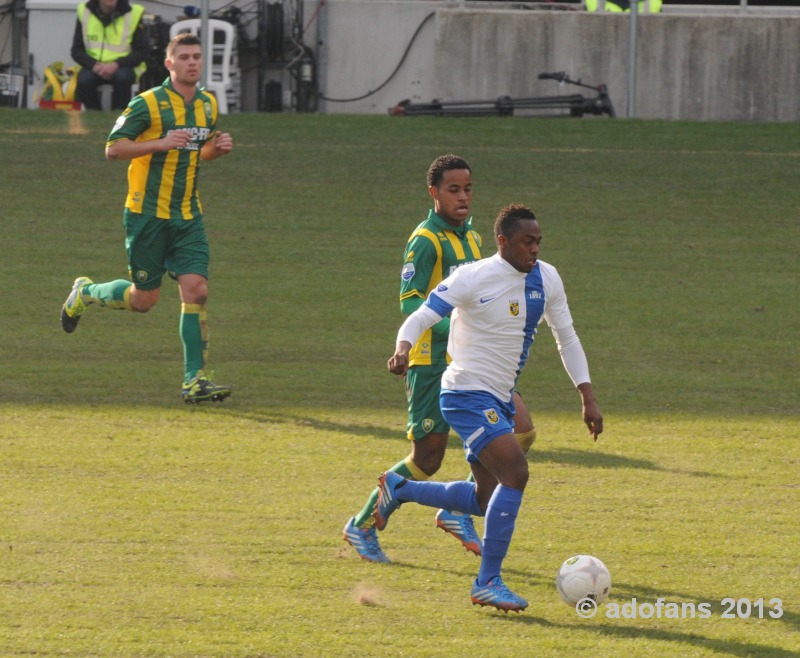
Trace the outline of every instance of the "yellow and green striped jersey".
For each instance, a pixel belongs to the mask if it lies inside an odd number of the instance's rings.
[[[146,91],[133,99],[117,120],[107,140],[107,145],[122,139],[141,141],[160,139],[175,130],[189,130],[192,134],[191,142],[184,148],[155,153],[132,159],[128,169],[128,194],[125,207],[133,212],[165,219],[193,219],[203,215],[197,188],[200,151],[204,143],[212,137],[215,130],[218,113],[216,98],[211,94],[199,89],[190,103],[186,102],[167,79],[163,84]]]
[[[479,260],[482,241],[478,233],[472,229],[470,220],[460,227],[455,227],[430,210],[427,218],[412,233],[405,248],[400,290],[401,310],[408,314],[417,308],[441,281],[462,265]],[[409,354],[409,365],[447,365],[447,343],[449,331],[449,317],[425,332]]]

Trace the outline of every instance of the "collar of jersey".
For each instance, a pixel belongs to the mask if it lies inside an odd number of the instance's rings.
[[[161,84],[172,92],[182,97],[180,93],[175,89],[171,83],[171,78],[169,77]],[[200,91],[200,87],[195,87],[195,91],[194,96],[192,100],[198,97],[197,96]]]
[[[436,224],[437,229],[454,232],[460,237],[464,237],[467,231],[471,229],[472,217],[470,217],[459,227],[454,226],[442,218],[431,208],[429,211],[428,219]]]

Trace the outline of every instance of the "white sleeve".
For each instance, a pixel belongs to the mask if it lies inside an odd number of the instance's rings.
[[[423,304],[415,312],[408,316],[398,331],[397,342],[404,341],[409,342],[412,346],[416,344],[420,337],[426,330],[434,325],[441,320],[443,316],[441,316],[430,308],[427,304]]]
[[[590,383],[588,362],[580,341],[576,333],[572,324],[568,326],[560,328],[550,327],[554,336],[562,362],[575,387],[582,383]]]

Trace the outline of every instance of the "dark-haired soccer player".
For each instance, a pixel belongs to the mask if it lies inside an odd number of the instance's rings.
[[[106,155],[109,160],[131,160],[128,175],[129,190],[123,215],[130,277],[97,284],[85,275],[77,279],[60,313],[63,330],[72,333],[89,304],[144,313],[149,311],[158,301],[163,275],[167,272],[177,280],[181,298],[180,334],[184,353],[184,382],[180,393],[187,403],[222,400],[231,394],[231,387],[213,383],[205,372],[208,341],[206,306],[208,296],[209,250],[197,185],[199,160],[213,160],[232,151],[233,143],[230,134],[216,131],[218,109],[215,97],[197,86],[202,70],[202,52],[199,38],[190,34],[179,34],[167,45],[165,65],[171,75],[164,83],[135,97],[117,120],[107,140]]]
[[[494,226],[498,252],[490,258],[459,268],[432,291],[423,305],[405,320],[398,333],[395,352],[388,362],[389,371],[401,376],[408,372],[411,349],[427,329],[451,315],[450,342],[451,362],[442,379],[441,406],[445,419],[461,437],[475,482],[415,482],[389,470],[381,475],[374,524],[382,531],[391,515],[404,501],[455,510],[486,517],[481,567],[471,589],[472,603],[518,611],[527,608],[527,601],[510,590],[501,579],[501,567],[509,547],[528,477],[528,463],[513,433],[514,389],[519,374],[526,361],[539,323],[543,318],[552,330],[565,368],[582,397],[582,416],[595,440],[603,430],[603,420],[592,390],[587,359],[575,330],[560,276],[553,266],[538,259],[542,234],[534,213],[523,205],[511,205],[501,209]]]
[[[412,233],[405,248],[400,287],[400,301],[402,313],[409,315],[422,305],[431,290],[460,266],[480,259],[481,238],[471,224],[472,172],[469,163],[458,155],[448,154],[437,158],[431,163],[427,175],[428,190],[434,205],[427,218]],[[407,438],[412,441],[410,454],[390,469],[404,477],[426,481],[439,470],[447,447],[450,426],[443,417],[438,403],[442,375],[447,365],[447,346],[451,318],[445,317],[421,335],[411,352],[409,368],[405,378],[408,407]],[[343,531],[343,538],[353,546],[363,559],[376,562],[389,562],[378,541],[372,516],[378,494],[375,487],[359,514],[349,520]],[[479,555],[483,546],[470,516],[442,508],[436,515],[436,526],[455,536],[467,550]],[[517,437],[524,449],[528,449],[535,437],[532,421],[520,398],[515,395],[517,402]]]

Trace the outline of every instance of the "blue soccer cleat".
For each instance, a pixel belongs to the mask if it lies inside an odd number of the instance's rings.
[[[378,480],[379,486],[379,492],[374,514],[375,526],[378,530],[384,530],[388,522],[389,516],[400,506],[401,502],[396,495],[396,488],[400,485],[405,482],[405,478],[392,471],[388,471],[379,476]]]
[[[343,539],[353,547],[362,559],[373,562],[380,563],[390,563],[391,561],[382,550],[379,544],[376,531],[374,526],[362,528],[354,525],[355,518],[353,517],[348,522],[344,528],[343,533]]]
[[[441,508],[436,515],[436,526],[439,528],[452,535],[462,543],[466,550],[471,552],[478,556],[482,555],[482,542],[475,529],[472,517],[470,515],[453,513]]]
[[[471,600],[473,604],[477,604],[483,606],[492,606],[498,609],[506,611],[514,611],[518,612],[528,607],[527,600],[515,594],[509,590],[499,575],[492,578],[486,585],[480,586],[475,580],[471,592]]]

